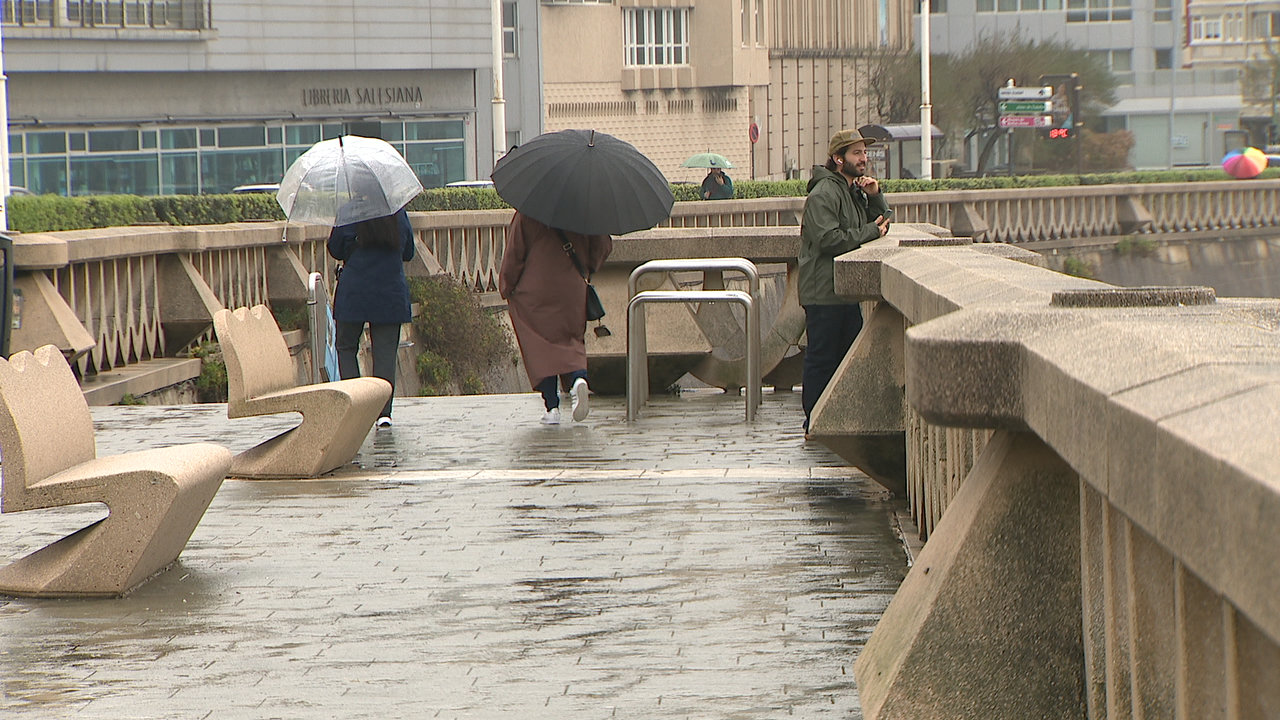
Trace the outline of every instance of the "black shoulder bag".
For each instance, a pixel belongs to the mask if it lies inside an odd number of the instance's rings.
[[[586,309],[586,317],[588,321],[599,320],[605,316],[605,309],[594,287],[591,283],[589,277],[574,248],[561,229],[556,227],[556,231],[563,243],[562,247],[573,263],[577,271],[583,278],[587,286]]]

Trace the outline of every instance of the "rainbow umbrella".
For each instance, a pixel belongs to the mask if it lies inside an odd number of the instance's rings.
[[[1232,151],[1225,156],[1222,161],[1222,166],[1225,171],[1232,176],[1239,179],[1247,179],[1257,177],[1268,165],[1268,158],[1261,150],[1251,147]]]

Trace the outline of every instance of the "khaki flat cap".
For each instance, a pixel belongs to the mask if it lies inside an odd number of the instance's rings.
[[[864,147],[870,146],[876,142],[874,138],[864,138],[857,129],[846,129],[838,132],[833,135],[828,147],[828,157],[840,154],[847,147],[853,144],[860,142],[864,143]]]

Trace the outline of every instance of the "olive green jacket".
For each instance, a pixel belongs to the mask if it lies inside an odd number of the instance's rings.
[[[848,304],[852,302],[836,295],[834,287],[834,258],[881,236],[874,220],[889,208],[883,192],[870,197],[855,187],[851,187],[843,176],[815,165],[804,208],[799,256],[799,301],[802,306]]]

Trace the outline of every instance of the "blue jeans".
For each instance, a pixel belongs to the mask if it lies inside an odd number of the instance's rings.
[[[558,376],[550,376],[540,381],[534,388],[542,394],[545,406],[548,411],[559,407],[560,403],[559,394],[557,390],[557,378],[562,383],[565,390],[569,391],[578,378],[587,379],[587,370],[578,370]]]
[[[372,375],[387,380],[391,385],[394,393],[397,359],[401,327],[399,324],[379,324],[369,323],[369,330],[373,363]],[[336,322],[335,345],[338,354],[340,378],[345,379],[361,377],[357,354],[361,335],[366,323],[348,322]],[[390,417],[392,409],[392,398],[389,398],[380,413],[380,417]]]
[[[864,325],[859,304],[843,304],[839,305],[805,305],[807,342],[802,370],[802,404],[805,415],[804,430],[808,431],[810,414]]]

